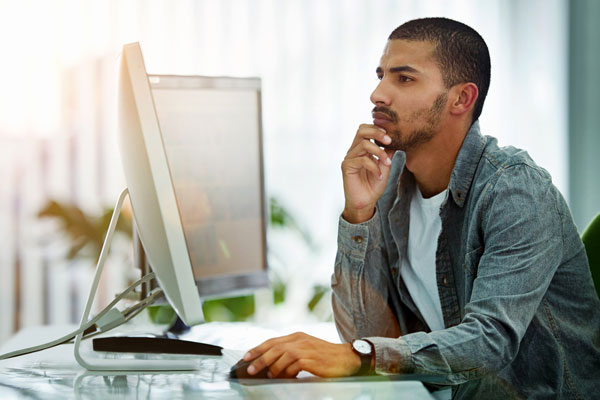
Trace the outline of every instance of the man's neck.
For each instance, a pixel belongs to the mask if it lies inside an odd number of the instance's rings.
[[[447,129],[443,129],[439,132],[427,143],[417,148],[406,153],[406,167],[414,176],[417,184],[424,198],[428,198],[440,193],[448,187],[453,168],[460,148],[469,128],[452,128]]]

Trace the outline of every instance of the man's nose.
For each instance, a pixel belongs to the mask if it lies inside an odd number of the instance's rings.
[[[378,84],[372,93],[370,97],[371,102],[375,105],[383,105],[390,106],[390,98],[384,78],[384,79],[380,80]]]

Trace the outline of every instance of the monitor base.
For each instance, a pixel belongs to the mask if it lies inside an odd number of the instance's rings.
[[[132,353],[151,353],[174,354],[203,355],[206,356],[222,356],[222,347],[203,343],[164,337],[156,337],[116,336],[111,337],[104,337],[93,339],[93,351]]]
[[[98,286],[99,280],[102,273],[112,239],[116,226],[124,201],[128,194],[128,190],[126,187],[121,193],[116,203],[97,264],[95,273],[85,309],[82,315],[80,325],[80,333],[75,337],[74,348],[74,355],[77,362],[84,368],[88,370],[111,371],[154,371],[195,370],[199,368],[199,360],[195,359],[138,360],[134,359],[116,359],[86,358],[81,354],[80,347],[84,329],[87,323]],[[107,323],[107,328],[100,330],[107,331],[121,324],[115,321],[115,323]],[[128,290],[132,290],[137,285],[132,285]],[[145,282],[144,278],[137,282]]]

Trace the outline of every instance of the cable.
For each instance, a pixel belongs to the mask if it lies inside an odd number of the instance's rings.
[[[124,311],[128,314],[124,315],[121,311],[114,309],[121,316],[120,321],[113,326],[110,326],[113,321],[107,321],[102,326],[109,326],[106,330],[99,330],[95,324],[103,317],[113,310],[114,306],[140,284],[148,282],[155,278],[155,274],[151,272],[132,284],[126,289],[116,296],[114,300],[102,310],[93,318],[75,331],[53,341],[22,349],[0,355],[0,360],[11,358],[47,349],[61,344],[71,342],[78,334],[85,333],[85,339],[101,332],[105,332],[119,326],[128,321],[149,305],[163,290],[158,290],[139,302],[141,308],[136,308],[137,304]],[[87,332],[91,327],[95,327],[94,331]],[[134,315],[131,315],[132,311]]]
[[[83,339],[91,338],[100,334],[100,333],[104,333],[131,320],[150,305],[151,305],[156,298],[163,293],[160,288],[156,288],[148,294],[146,298],[135,305],[121,312],[125,315],[125,320],[115,326],[105,330],[99,330],[86,334],[84,334]],[[71,338],[67,343],[73,343],[75,339]],[[78,335],[76,332],[74,336]]]

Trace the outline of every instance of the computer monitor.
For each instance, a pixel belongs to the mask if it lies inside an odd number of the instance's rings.
[[[147,75],[139,43],[133,43],[123,46],[118,97],[118,131],[122,161],[136,227],[148,260],[167,299],[185,324],[194,325],[203,321],[201,298],[222,296],[268,285],[266,270],[266,205],[264,192],[261,125],[261,103],[260,80],[256,78],[244,78]]]

